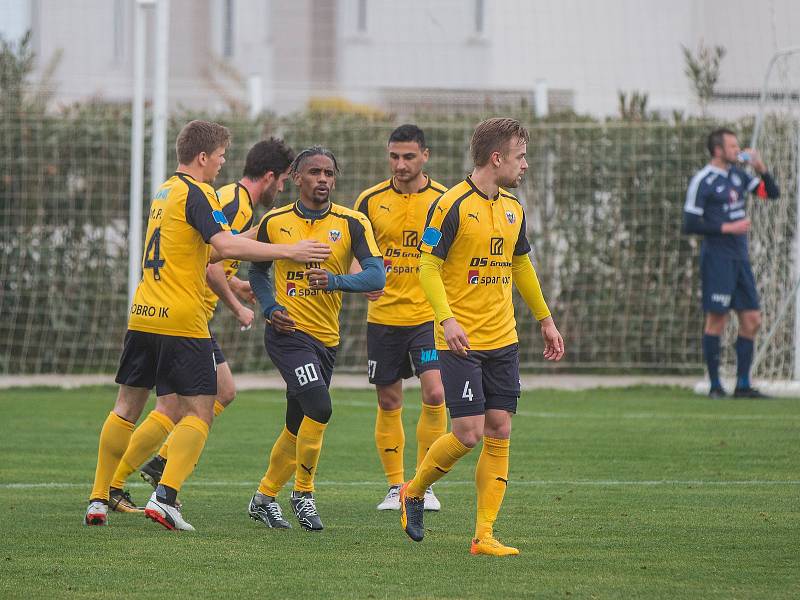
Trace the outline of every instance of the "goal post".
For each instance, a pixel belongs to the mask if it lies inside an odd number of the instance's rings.
[[[779,173],[783,197],[776,216],[763,213],[764,220],[773,224],[771,234],[792,234],[791,255],[791,268],[787,270],[784,282],[784,292],[765,299],[772,312],[765,311],[765,328],[757,343],[757,348],[753,363],[753,373],[773,380],[774,391],[780,391],[781,381],[800,381],[800,186],[797,181],[800,170],[800,46],[792,46],[775,52],[767,65],[759,98],[759,107],[757,112],[750,146],[757,149],[765,149],[765,158]],[[786,146],[776,145],[769,137],[776,130],[784,130]],[[773,226],[782,219],[783,231]]]

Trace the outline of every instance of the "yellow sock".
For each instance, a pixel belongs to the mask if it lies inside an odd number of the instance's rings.
[[[378,406],[375,427],[375,443],[389,485],[396,485],[404,482],[404,471],[403,458],[405,438],[402,420],[402,408],[391,410],[385,410]]]
[[[284,486],[296,469],[296,450],[297,438],[285,427],[273,446],[270,456],[268,468],[260,483],[258,490],[262,494],[273,497],[277,496],[280,490]]]
[[[468,453],[471,449],[463,445],[452,432],[438,438],[431,446],[422,463],[418,468],[415,476],[406,491],[410,497],[423,498],[426,488],[437,481],[454,466],[457,461]]]
[[[197,416],[190,415],[181,419],[174,429],[170,446],[170,457],[166,464],[160,483],[173,489],[179,491],[183,483],[193,471],[199,459],[207,439],[209,431],[209,425]]]
[[[100,433],[98,455],[94,483],[89,500],[95,499],[108,500],[109,496],[109,488],[114,472],[128,445],[134,429],[134,424],[120,417],[112,411],[105,421]]]
[[[321,450],[324,432],[328,424],[316,422],[305,415],[298,430],[296,452],[295,491],[308,492],[314,492],[314,478]]]
[[[510,440],[484,437],[482,450],[476,467],[475,478],[477,493],[477,509],[475,538],[480,539],[493,536],[493,526],[503,500],[507,485],[508,477],[509,454]]]
[[[220,415],[225,409],[225,406],[221,404],[218,400],[215,400],[213,409],[215,417]]]
[[[168,448],[172,438],[172,433],[166,439],[161,447],[158,452],[158,455],[165,460],[167,459],[168,455]]]
[[[447,431],[447,416],[444,404],[434,406],[423,403],[420,417],[417,424],[416,434],[417,442],[417,461],[416,466],[419,467],[432,444]]]
[[[136,428],[131,437],[126,451],[119,463],[111,483],[111,487],[121,489],[124,485],[126,479],[141,465],[147,460],[173,429],[175,425],[169,417],[155,410],[150,412],[141,424]]]

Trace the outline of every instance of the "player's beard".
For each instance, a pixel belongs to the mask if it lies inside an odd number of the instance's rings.
[[[421,169],[413,173],[409,171],[402,174],[394,174],[394,178],[398,181],[405,183],[412,181],[419,176],[422,171]]]
[[[257,202],[268,210],[272,208],[274,204],[278,191],[277,192],[278,185],[278,181],[273,181],[271,184],[263,189]]]
[[[500,183],[500,187],[507,188],[515,188],[519,186],[523,177],[524,177],[524,173],[521,173],[514,178],[509,180],[505,182],[501,181]]]

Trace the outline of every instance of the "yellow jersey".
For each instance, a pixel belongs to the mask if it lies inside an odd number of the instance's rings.
[[[252,224],[254,208],[248,191],[241,183],[237,182],[224,186],[217,190],[217,196],[230,227],[231,232],[235,235],[250,228]],[[204,295],[204,305],[208,322],[212,320],[219,298],[207,285]],[[240,261],[236,259],[226,259],[221,262],[228,282],[238,271],[240,267]]]
[[[517,198],[501,188],[496,198],[488,198],[468,178],[443,194],[431,208],[419,250],[443,259],[442,277],[450,309],[468,337],[471,350],[490,350],[505,347],[518,341],[512,301],[512,256],[529,254],[530,246],[526,237],[524,212]],[[441,325],[435,323],[436,349],[448,350]]]
[[[299,202],[269,211],[258,224],[257,238],[259,242],[290,244],[308,239],[315,240],[328,244],[333,252],[323,263],[299,263],[284,259],[273,261],[274,273],[275,301],[286,308],[289,315],[296,323],[296,328],[315,338],[328,347],[337,346],[339,342],[339,314],[342,303],[342,292],[338,290],[330,291],[310,288],[303,272],[309,268],[322,268],[336,275],[348,274],[352,261],[381,256],[369,221],[362,213],[332,203],[320,218],[310,219],[300,211]]]
[[[230,229],[214,190],[210,185],[199,182],[187,174],[177,172],[162,185],[151,202],[142,264],[143,274],[136,291],[130,313],[128,329],[165,335],[209,339],[208,322],[202,299],[206,289],[206,268],[209,252],[208,242],[214,234]]]
[[[446,188],[428,177],[426,185],[413,194],[404,194],[395,187],[391,178],[362,192],[353,207],[364,214],[371,222],[377,243],[383,254],[386,283],[383,296],[368,304],[367,320],[372,323],[395,326],[418,325],[433,320],[433,312],[419,283],[419,245],[429,208],[438,197],[445,192]]]

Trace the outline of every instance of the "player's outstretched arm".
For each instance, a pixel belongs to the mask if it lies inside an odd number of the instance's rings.
[[[209,241],[213,248],[212,258],[232,258],[257,262],[285,259],[301,263],[310,262],[323,262],[330,254],[330,247],[326,244],[312,240],[303,240],[295,244],[268,244],[249,239],[241,235],[234,235],[229,231],[221,231],[211,237]]]
[[[343,275],[335,275],[323,269],[316,268],[307,270],[305,274],[312,288],[319,289],[325,289],[330,291],[337,290],[356,293],[361,292],[371,292],[382,289],[385,285],[386,280],[382,258],[372,256],[363,258],[360,262],[361,271]]]
[[[364,294],[366,298],[370,301],[374,301],[378,299],[386,293],[383,288],[377,290],[365,292]],[[358,260],[354,258],[351,264],[349,272],[351,274],[357,274],[363,270]]]
[[[512,280],[540,325],[545,347],[543,354],[547,360],[558,361],[564,356],[564,342],[553,320],[549,309],[544,298],[539,281],[529,255],[525,254],[520,256],[515,255],[512,260]]]
[[[206,272],[206,279],[208,284],[211,289],[223,302],[231,311],[242,326],[249,328],[253,322],[254,314],[252,310],[241,303],[231,288],[222,266],[218,264],[208,264]]]

